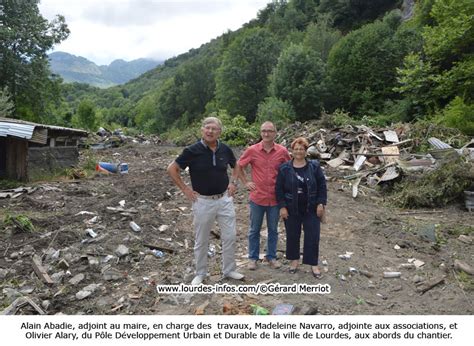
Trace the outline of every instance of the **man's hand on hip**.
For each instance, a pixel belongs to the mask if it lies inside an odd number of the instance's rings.
[[[254,182],[250,181],[251,182],[248,182],[245,184],[248,190],[250,191],[254,191],[256,188],[256,184]]]
[[[192,190],[189,186],[185,186],[187,187],[183,190],[183,192],[189,201],[194,202],[196,201],[199,194],[196,191]]]
[[[228,194],[231,198],[234,195],[237,189],[236,185],[232,183],[231,182],[228,186]]]

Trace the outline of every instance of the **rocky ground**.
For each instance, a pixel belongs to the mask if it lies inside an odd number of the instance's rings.
[[[469,274],[455,270],[455,260],[474,265],[472,238],[474,215],[459,204],[436,210],[402,210],[391,207],[382,194],[368,189],[360,190],[356,199],[352,199],[350,185],[328,169],[329,185],[328,222],[322,228],[320,249],[323,277],[320,281],[313,278],[309,268],[303,267],[294,275],[288,273],[288,264],[284,257],[285,238],[283,224],[280,225],[279,257],[284,267],[274,270],[262,261],[256,271],[246,270],[248,216],[247,191],[240,190],[235,198],[238,222],[237,261],[240,270],[247,278],[242,282],[222,278],[220,271],[220,243],[217,227],[211,241],[215,253],[210,255],[208,284],[221,283],[254,285],[258,283],[287,283],[330,284],[331,294],[217,294],[211,295],[195,294],[159,295],[156,291],[156,284],[189,283],[193,277],[193,240],[191,206],[171,182],[166,173],[166,166],[181,152],[179,148],[151,145],[127,144],[119,148],[98,151],[94,154],[97,161],[129,163],[129,174],[99,174],[87,179],[34,183],[38,190],[13,198],[0,199],[0,219],[4,220],[7,215],[26,215],[35,227],[34,231],[19,231],[17,227],[4,225],[0,234],[0,305],[10,313],[23,314],[164,314],[249,314],[253,303],[271,311],[280,303],[293,304],[295,314],[473,314],[473,279]],[[398,278],[383,278],[383,272],[401,272]],[[129,224],[132,220],[141,227],[141,232],[134,232]],[[158,258],[151,250],[159,248],[164,254]],[[18,304],[18,297],[28,297],[27,303]],[[266,239],[264,231],[262,237],[262,252]]]

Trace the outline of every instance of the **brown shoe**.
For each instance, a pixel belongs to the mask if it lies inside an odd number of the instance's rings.
[[[269,266],[274,269],[278,269],[282,266],[280,262],[279,262],[275,259],[273,259],[268,261]]]
[[[256,270],[257,268],[257,261],[255,260],[250,260],[247,266],[247,269],[252,270]]]

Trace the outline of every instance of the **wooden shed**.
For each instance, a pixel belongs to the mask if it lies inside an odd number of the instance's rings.
[[[88,133],[82,130],[56,126],[39,124],[20,120],[0,117],[0,178],[5,178],[24,181],[29,180],[33,180],[41,177],[75,165],[78,161],[79,155],[78,146],[80,137],[86,137]]]

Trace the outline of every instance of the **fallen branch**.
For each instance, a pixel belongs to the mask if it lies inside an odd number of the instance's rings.
[[[347,176],[344,176],[343,178],[348,180],[353,179],[359,177],[361,177],[374,173],[384,170],[389,167],[395,165],[395,163],[393,162],[382,167],[369,170],[362,171],[362,172]]]
[[[439,277],[426,282],[421,283],[419,287],[416,289],[421,295],[438,285],[444,282],[445,278],[445,276],[441,277]]]
[[[457,260],[455,260],[454,263],[454,268],[458,271],[462,271],[472,276],[473,274],[474,276],[474,268],[467,264],[467,263]]]
[[[54,283],[48,274],[46,270],[42,265],[41,260],[38,256],[34,255],[32,261],[32,265],[35,272],[42,281],[47,284],[50,285],[54,284]]]
[[[159,250],[167,252],[171,254],[175,254],[176,252],[176,250],[169,248],[161,246],[150,244],[143,244],[144,246],[150,248],[148,249],[156,250],[154,249]]]
[[[440,211],[434,210],[432,211],[417,211],[405,212],[395,213],[398,215],[404,215],[421,214],[429,214],[440,213]]]
[[[45,312],[35,303],[29,298],[27,297],[19,297],[11,304],[1,312],[1,315],[15,315],[18,310],[22,307],[28,304],[32,306],[40,315],[45,315]]]

